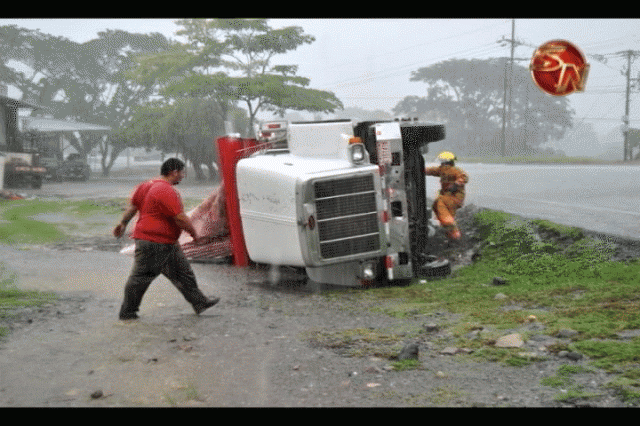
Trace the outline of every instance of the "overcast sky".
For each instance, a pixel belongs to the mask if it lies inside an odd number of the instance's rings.
[[[409,82],[411,71],[453,58],[484,58],[510,56],[509,45],[498,43],[501,38],[511,38],[512,20],[508,19],[272,19],[269,24],[275,28],[292,25],[301,26],[307,34],[315,36],[316,41],[276,60],[278,63],[299,65],[298,75],[311,78],[311,87],[334,92],[346,106],[355,106],[370,110],[380,109],[388,111],[407,95],[424,95],[424,84]],[[536,47],[552,39],[565,39],[577,45],[586,56],[591,67],[585,93],[569,94],[572,107],[576,110],[576,119],[594,124],[599,132],[606,132],[620,126],[625,109],[625,94],[626,80],[622,73],[627,61],[616,53],[628,50],[640,50],[640,19],[515,19],[515,38],[526,45],[516,47],[515,57],[524,59],[517,63],[527,66]],[[12,24],[81,42],[96,38],[98,32],[107,29],[118,29],[140,33],[158,32],[175,39],[178,27],[172,19],[0,19],[0,25]],[[632,93],[630,116],[632,126],[640,127],[640,96]],[[632,65],[632,77],[640,76],[640,61],[636,60]],[[600,63],[592,55],[605,55],[608,59],[607,63]]]

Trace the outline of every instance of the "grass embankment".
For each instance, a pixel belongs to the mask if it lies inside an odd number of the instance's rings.
[[[440,325],[454,337],[454,341],[448,340],[443,345],[470,349],[466,359],[501,362],[516,367],[540,361],[562,350],[579,353],[587,357],[592,368],[601,368],[613,374],[609,385],[619,391],[627,401],[640,402],[640,337],[621,339],[618,333],[640,329],[640,288],[638,284],[640,261],[620,262],[610,261],[612,247],[605,242],[585,236],[581,230],[541,220],[527,220],[506,213],[484,210],[476,215],[484,246],[480,259],[445,279],[434,281],[416,281],[410,286],[371,289],[352,298],[363,300],[373,309],[395,317],[424,316],[429,317],[438,312],[454,313],[456,320]],[[393,359],[403,341],[413,335],[418,338],[425,331],[417,327],[413,330],[376,330],[366,329],[313,332],[307,338],[319,344],[333,346],[352,356],[379,356]],[[533,356],[521,348],[495,347],[496,338],[519,331],[526,342],[534,333],[556,337],[560,331],[570,330],[572,336],[568,343],[559,343],[548,352]],[[571,382],[571,371],[565,368],[558,372],[557,382],[565,385]],[[506,280],[507,285],[493,285],[493,279],[498,276]],[[552,386],[558,384],[548,379],[543,385]],[[567,395],[575,397],[581,392],[574,390]],[[335,295],[336,301],[345,295]],[[420,368],[420,362],[412,367]],[[533,321],[538,327],[531,327]]]

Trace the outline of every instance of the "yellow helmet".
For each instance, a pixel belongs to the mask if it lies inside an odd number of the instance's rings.
[[[452,162],[457,160],[456,156],[452,153],[447,151],[443,151],[445,152],[442,152],[438,155],[437,160],[441,163],[448,162]]]

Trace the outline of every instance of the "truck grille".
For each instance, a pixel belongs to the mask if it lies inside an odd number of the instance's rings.
[[[380,249],[380,234],[377,208],[375,187],[372,175],[363,175],[318,181],[314,183],[314,190],[321,258],[328,259],[376,251]]]

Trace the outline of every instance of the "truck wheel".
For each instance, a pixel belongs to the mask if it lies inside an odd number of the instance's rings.
[[[446,136],[446,126],[443,124],[414,124],[412,123],[403,125],[401,122],[401,131],[403,140],[416,146],[421,147],[426,144],[439,141],[444,140]]]
[[[427,127],[427,129],[425,133],[428,141],[431,142],[435,142],[443,140],[446,138],[446,132],[444,124],[435,124]]]
[[[430,259],[426,263],[421,266],[421,276],[428,278],[434,278],[445,277],[451,273],[451,265],[448,259],[440,259],[430,255]]]

